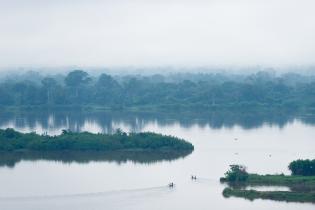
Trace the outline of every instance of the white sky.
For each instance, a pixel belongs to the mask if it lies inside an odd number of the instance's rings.
[[[300,65],[315,65],[315,0],[142,0],[0,0],[0,67],[37,66],[65,66],[69,65],[88,66],[200,66],[260,65],[275,66]]]

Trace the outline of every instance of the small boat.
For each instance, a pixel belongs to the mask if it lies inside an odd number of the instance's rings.
[[[174,187],[174,183],[172,183],[174,182],[170,183],[169,182],[168,187],[173,188]]]

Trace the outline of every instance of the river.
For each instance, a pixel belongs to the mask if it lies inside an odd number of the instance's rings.
[[[151,131],[183,138],[195,145],[195,150],[190,154],[165,157],[153,154],[61,154],[36,154],[16,156],[3,153],[0,158],[0,209],[10,210],[15,209],[32,210],[79,209],[132,209],[137,210],[146,209],[209,209],[232,210],[236,208],[244,210],[297,209],[314,209],[314,204],[291,203],[262,200],[249,201],[241,198],[225,198],[221,195],[225,185],[220,183],[219,179],[228,169],[230,164],[244,164],[251,173],[282,173],[289,174],[287,167],[290,161],[301,158],[314,158],[315,150],[315,122],[313,117],[262,115],[253,115],[249,114],[245,116],[229,114],[193,115],[185,114],[171,115],[159,113],[127,113],[46,111],[44,112],[26,112],[0,113],[0,128],[10,127],[23,132],[29,132],[46,133],[50,135],[59,135],[64,128],[76,131],[102,132],[109,133],[119,128],[127,132]],[[167,188],[169,182],[175,182],[175,188]],[[191,180],[190,175],[196,175],[198,180]]]

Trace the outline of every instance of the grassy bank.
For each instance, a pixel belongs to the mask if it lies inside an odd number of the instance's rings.
[[[12,129],[0,130],[0,151],[16,151],[20,150],[43,151],[57,151],[61,150],[88,151],[166,151],[178,151],[185,150],[192,151],[194,148],[192,144],[176,137],[163,135],[149,132],[141,133],[132,133],[128,134],[119,130],[114,134],[93,134],[88,132],[76,133],[65,131],[59,136],[55,136],[39,135],[35,133],[26,133],[26,134],[18,132]]]
[[[248,183],[252,185],[274,185],[287,186],[291,188],[291,190],[308,191],[315,191],[315,176],[295,176],[275,175],[266,175],[250,174],[248,179],[247,182]]]

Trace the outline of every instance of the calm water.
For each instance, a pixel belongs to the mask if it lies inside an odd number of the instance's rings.
[[[126,131],[151,131],[181,137],[195,144],[195,150],[190,154],[167,155],[155,154],[122,154],[116,153],[104,154],[84,153],[62,154],[23,154],[15,155],[2,153],[0,160],[0,209],[8,210],[13,209],[33,210],[40,209],[129,209],[224,209],[260,210],[281,209],[314,209],[314,205],[310,204],[290,203],[261,200],[250,201],[239,198],[223,198],[222,193],[225,186],[219,183],[219,177],[223,175],[230,164],[245,164],[250,172],[261,173],[289,173],[287,166],[290,161],[300,158],[314,158],[315,150],[315,124],[313,118],[268,115],[242,116],[227,114],[218,114],[203,116],[153,114],[60,112],[43,112],[39,113],[0,113],[0,128],[12,127],[23,132],[33,131],[53,135],[61,133],[62,129],[68,129],[76,131],[105,132],[111,132],[117,128],[121,128]],[[171,181],[177,185],[172,190],[165,186]],[[192,174],[198,176],[196,181],[189,180]],[[270,187],[261,189],[270,190]],[[282,190],[287,188],[276,188]]]

